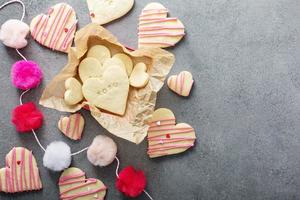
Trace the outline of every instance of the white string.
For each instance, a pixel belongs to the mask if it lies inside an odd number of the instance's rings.
[[[34,130],[32,128],[32,133],[33,133],[36,140],[38,144],[43,151],[47,151],[45,149],[40,142]]]
[[[116,156],[115,158],[117,162],[117,167],[115,172],[117,177],[119,178],[118,172],[119,170],[120,162],[118,158]]]
[[[22,6],[22,16],[20,20],[20,21],[24,21],[23,20],[25,16],[25,12],[26,12],[24,3],[20,0],[13,0],[9,1],[5,3],[0,6],[0,10],[6,6],[10,4],[16,3],[20,3]]]
[[[87,150],[89,147],[87,147],[77,152],[70,154],[73,156],[74,156],[83,152]]]
[[[25,91],[21,94],[19,99],[20,105],[23,105],[22,99],[24,94],[25,94],[31,89],[29,89]]]
[[[120,165],[120,161],[119,161],[118,157],[115,157],[116,161],[117,161],[117,165],[115,173],[117,177],[118,178],[119,178],[119,174],[118,173]],[[149,193],[145,190],[142,191],[147,195],[150,200],[154,200],[153,199]]]
[[[26,57],[17,49],[15,49],[19,56],[23,58],[21,59],[25,59],[23,60],[27,61]]]

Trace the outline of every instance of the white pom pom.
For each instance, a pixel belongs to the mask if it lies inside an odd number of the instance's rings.
[[[61,141],[56,141],[51,143],[47,146],[43,159],[43,165],[51,170],[56,171],[61,171],[69,167],[71,163],[71,150],[69,146],[65,143]]]
[[[115,158],[117,151],[117,146],[114,141],[110,138],[106,136],[102,135],[98,135],[100,136],[95,137],[92,143],[89,147],[87,151],[87,157],[88,159],[93,165],[98,166],[106,166],[113,162]]]

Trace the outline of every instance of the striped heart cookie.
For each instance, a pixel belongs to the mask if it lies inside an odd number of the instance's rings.
[[[73,114],[68,117],[61,117],[58,123],[58,127],[61,132],[70,139],[77,140],[81,139],[84,126],[84,119],[81,114],[77,113],[75,114]]]
[[[182,39],[183,36],[185,35],[184,26],[180,20],[174,17],[167,17],[168,11],[162,4],[158,3],[150,3],[143,9],[141,13],[139,18],[138,35],[138,44],[139,48],[142,47],[159,47],[163,48],[173,46]]]
[[[14,147],[6,156],[6,167],[0,169],[0,192],[11,193],[21,192],[26,191],[38,190],[42,189],[42,185],[39,174],[39,169],[37,168],[37,164],[32,152],[22,147]]]
[[[168,87],[173,91],[178,94],[182,96],[189,96],[190,92],[194,82],[193,77],[191,73],[187,71],[182,71],[177,75],[173,75],[168,78],[167,83]]]
[[[30,26],[31,35],[37,42],[53,50],[64,52],[68,52],[69,48],[71,47],[75,32],[77,23],[76,14],[73,8],[69,5],[65,3],[60,3],[55,5],[49,9],[47,14],[40,14],[32,19]]]
[[[59,179],[59,183],[60,199],[63,200],[74,200],[72,199],[81,200],[88,200],[92,199],[99,200],[104,200],[106,193],[107,188],[106,187],[100,180],[93,178],[87,178],[85,177],[85,173],[80,169],[72,167],[65,170],[62,174]]]
[[[176,124],[176,119],[172,111],[168,109],[164,108],[156,109],[149,123],[148,136],[148,154],[150,158],[153,158],[168,155],[181,153],[194,146],[194,143],[196,139],[195,131],[189,124],[183,123]]]

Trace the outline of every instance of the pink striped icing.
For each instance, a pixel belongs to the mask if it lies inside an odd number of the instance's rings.
[[[5,180],[5,187],[4,189],[1,185],[0,191],[11,193],[26,191],[41,189],[42,186],[40,181],[38,172],[37,168],[34,168],[33,163],[33,154],[24,148],[13,148],[9,154],[10,158],[8,156],[6,157]],[[28,177],[30,182],[30,185],[27,184],[26,170],[28,172],[27,165],[29,165],[29,173]],[[29,159],[27,160],[25,159],[25,155],[27,151],[29,154]],[[17,154],[20,155],[20,158],[17,157]],[[2,179],[0,179],[1,183],[2,185]],[[28,163],[25,162],[27,161]]]
[[[71,192],[74,190],[93,184],[97,183],[97,179],[92,178],[76,180],[76,178],[79,178],[85,176],[85,172],[82,172],[75,174],[61,177],[59,180],[59,186],[63,186],[76,183],[83,183],[69,188],[60,193],[60,199],[65,200],[72,200],[81,197],[87,196],[92,194],[96,194],[99,192],[104,191],[108,188],[104,187],[92,190],[84,191],[80,192],[76,194],[65,194]]]

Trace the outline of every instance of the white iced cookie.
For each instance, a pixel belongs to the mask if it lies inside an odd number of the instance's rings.
[[[155,47],[159,47],[163,48],[173,46],[182,39],[185,34],[184,26],[180,20],[174,17],[167,17],[168,11],[162,4],[158,3],[149,3],[142,11],[139,18],[138,35],[138,44],[139,48],[142,47],[148,47],[152,48]]]
[[[168,78],[167,84],[170,89],[176,93],[182,96],[189,96],[190,92],[194,82],[193,77],[191,73],[187,71],[182,71],[177,75],[173,75]]]
[[[87,101],[97,107],[116,114],[121,115],[125,114],[127,100],[129,89],[129,82],[127,74],[125,70],[121,66],[112,65],[107,68],[104,72],[101,79],[99,78],[93,78],[87,79],[84,83],[82,88],[83,94]]]
[[[76,30],[77,23],[76,14],[73,8],[69,5],[65,3],[59,3],[49,8],[47,14],[40,14],[33,18],[30,24],[30,29],[32,37],[40,44],[49,48],[55,50],[67,53],[72,44],[73,40]]]
[[[76,79],[72,77],[70,78],[68,78],[65,82],[65,88],[66,90],[64,94],[64,101],[69,105],[74,105],[80,102],[83,98],[81,87],[82,87],[81,83]]]
[[[19,20],[13,19],[9,20],[8,20],[1,26],[0,33],[0,39],[3,43],[5,45],[9,47],[19,49],[24,47],[28,44],[27,43],[26,37],[29,32],[29,26],[25,23]]]
[[[182,123],[176,124],[176,120],[175,116],[172,111],[166,108],[161,108],[156,110],[155,110],[149,122],[148,137],[148,152],[149,157],[153,158],[168,155],[181,153],[185,151],[194,146],[196,138],[195,130],[190,125],[186,123]]]
[[[133,68],[133,63],[131,58],[127,55],[123,53],[117,53],[119,54],[115,54],[113,57],[113,58],[117,58],[121,60],[123,63],[126,69],[127,74],[129,77],[131,73]]]
[[[145,87],[149,80],[149,74],[147,72],[147,66],[143,63],[137,63],[134,67],[129,79],[130,85],[134,87],[139,88]]]
[[[87,0],[88,7],[90,14],[91,19],[93,23],[96,23],[102,25],[121,17],[127,13],[133,7],[134,1],[135,0]]]
[[[103,68],[99,61],[96,58],[90,57],[83,59],[79,65],[78,70],[79,76],[82,82],[84,82],[88,79],[91,78],[95,77],[94,78],[98,77],[99,78],[101,77],[103,72]]]
[[[88,50],[87,57],[92,57],[97,59],[100,63],[101,64],[103,64],[104,60],[105,60],[111,57],[111,55],[110,50],[106,47],[102,45],[96,45],[92,47]]]

